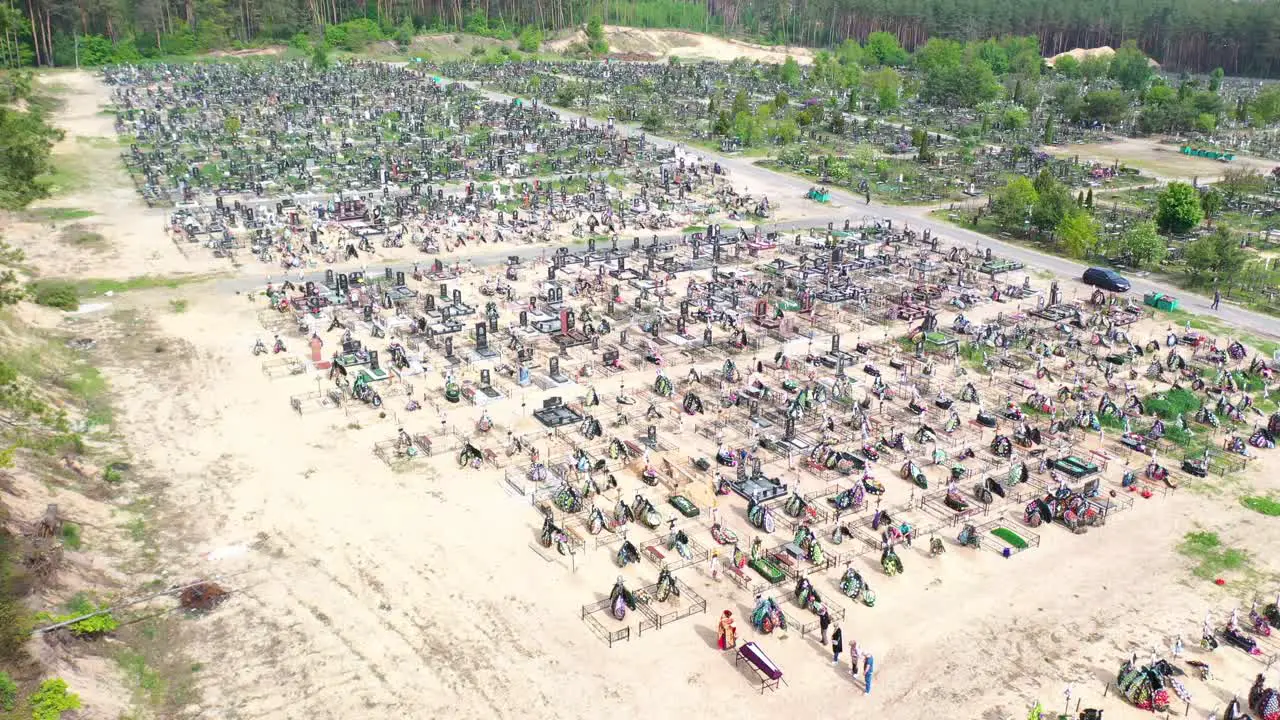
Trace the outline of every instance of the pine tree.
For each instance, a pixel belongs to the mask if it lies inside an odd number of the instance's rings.
[[[1086,208],[1092,209],[1094,205],[1093,189],[1090,187],[1087,192],[1084,204]]]

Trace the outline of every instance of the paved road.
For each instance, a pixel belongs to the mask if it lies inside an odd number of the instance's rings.
[[[993,253],[1024,263],[1030,269],[1044,270],[1069,279],[1083,292],[1085,287],[1079,280],[1086,265],[997,239],[927,216],[928,208],[886,205],[873,200],[868,204],[859,196],[832,187],[830,206],[813,205],[814,214],[803,221],[781,223],[781,227],[802,227],[825,226],[829,220],[841,225],[846,218],[856,221],[868,216],[893,220],[895,227],[902,225],[929,230],[947,243],[982,250],[989,247]],[[758,166],[750,159],[723,155],[700,148],[689,148],[678,142],[654,136],[648,136],[661,145],[681,147],[686,152],[720,164],[733,172],[733,180],[754,192],[763,192],[773,199],[788,204],[809,202],[802,197],[814,183]],[[1191,293],[1140,277],[1131,277],[1132,292],[1139,295],[1151,291],[1172,292],[1179,298],[1181,308],[1193,313],[1207,315],[1251,332],[1280,337],[1280,320],[1273,317],[1224,302],[1219,312],[1211,310],[1212,298]],[[553,108],[564,118],[586,118],[589,124],[603,124],[579,113]],[[488,90],[482,90],[486,95],[499,100],[513,97]],[[1073,285],[1069,282],[1063,287],[1069,297]],[[625,126],[635,132],[644,132],[636,126]]]

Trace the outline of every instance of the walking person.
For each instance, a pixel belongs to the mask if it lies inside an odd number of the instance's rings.
[[[828,640],[828,632],[831,622],[831,620],[828,612],[824,607],[819,614],[821,634],[821,644],[825,645]]]
[[[839,656],[843,648],[843,642],[842,629],[837,625],[832,636],[833,665],[839,665]]]
[[[864,694],[868,695],[871,694],[873,674],[874,672],[874,657],[868,653],[864,661]]]
[[[709,562],[709,570],[712,580],[718,582],[720,578],[721,564],[720,555],[718,551],[714,551],[711,555]]]
[[[1214,299],[1212,305],[1212,310],[1216,311],[1219,310],[1221,299],[1221,294],[1220,289],[1215,288]]]

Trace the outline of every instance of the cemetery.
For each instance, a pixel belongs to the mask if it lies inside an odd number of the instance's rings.
[[[937,226],[878,216],[873,204],[931,204],[952,220],[985,220],[984,202],[1013,176],[1046,176],[1070,188],[1096,190],[1101,235],[1117,238],[1142,221],[1157,180],[1129,166],[1043,152],[1029,128],[990,122],[988,110],[944,109],[912,97],[890,115],[853,100],[812,65],[791,79],[749,63],[338,62],[323,70],[302,61],[124,65],[104,71],[121,163],[141,202],[165,215],[165,236],[184,257],[226,267],[217,308],[162,323],[216,362],[199,386],[210,412],[188,422],[257,427],[236,437],[271,482],[230,491],[216,472],[194,497],[233,504],[262,533],[244,542],[290,608],[299,632],[340,639],[323,659],[354,658],[381,683],[414,684],[425,667],[459,688],[475,683],[451,644],[511,648],[510,655],[580,671],[616,657],[654,659],[659,692],[711,671],[694,647],[716,647],[727,616],[736,618],[740,641],[721,648],[734,685],[763,701],[831,688],[812,671],[828,662],[828,624],[874,638],[901,619],[937,613],[920,631],[935,634],[968,598],[998,617],[1014,599],[989,587],[1056,586],[1048,577],[1110,543],[1139,543],[1160,518],[1181,519],[1217,489],[1272,464],[1280,412],[1268,392],[1277,359],[1255,338],[1199,333],[1181,319],[1177,293],[1111,294],[1041,270],[1032,260],[939,235]],[[741,89],[746,114],[808,113],[795,131],[745,139],[718,131],[707,101],[739,104],[725,89]],[[1229,197],[1224,212],[1265,222],[1275,211],[1272,187]],[[371,659],[328,612],[348,604],[387,655]],[[739,158],[811,189],[782,196],[767,182],[747,187]],[[1139,686],[1128,668],[1125,682],[1089,685],[1083,701],[1101,706]],[[1060,125],[1059,144],[1108,141],[1104,126]],[[1244,631],[1214,615],[1205,640],[1234,642]],[[309,543],[341,557],[332,571],[302,546]],[[513,668],[508,657],[479,670],[486,679]],[[883,647],[885,673],[909,659]],[[436,612],[463,597],[472,614]],[[1188,156],[1221,151],[1188,140]],[[1013,664],[1046,654],[1037,643]],[[307,580],[332,592],[311,597]]]

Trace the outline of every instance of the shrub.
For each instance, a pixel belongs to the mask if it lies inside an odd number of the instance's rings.
[[[528,53],[536,52],[540,48],[543,38],[541,30],[531,25],[528,25],[523,28],[518,37],[518,47],[520,51]]]
[[[1174,420],[1178,414],[1183,414],[1185,418],[1195,413],[1201,406],[1201,401],[1194,392],[1181,388],[1176,388],[1164,393],[1148,395],[1144,403],[1146,411],[1154,414],[1166,420]]]
[[[13,710],[16,706],[18,698],[18,686],[7,672],[0,671],[0,709],[7,711]]]
[[[78,695],[69,692],[67,683],[60,678],[53,678],[43,682],[38,691],[30,696],[29,701],[31,705],[33,720],[59,720],[64,712],[79,709],[81,705],[81,701]]]
[[[81,527],[77,524],[68,522],[63,524],[61,535],[62,540],[65,547],[73,551],[81,549],[82,545],[81,532]]]
[[[32,297],[37,304],[61,309],[67,311],[73,311],[79,309],[78,291],[74,284],[64,281],[50,280],[33,283],[31,287]]]

